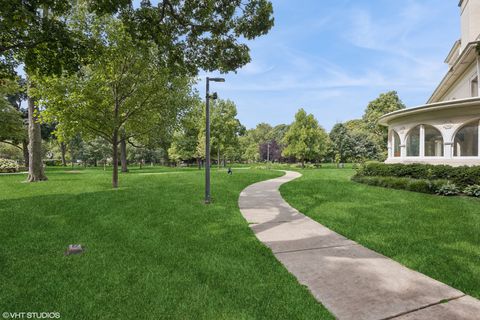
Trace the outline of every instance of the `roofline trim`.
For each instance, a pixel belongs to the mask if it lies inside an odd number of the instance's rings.
[[[399,110],[386,114],[379,118],[379,124],[386,126],[388,126],[388,122],[398,117],[401,117],[409,115],[421,113],[426,111],[430,111],[452,107],[466,106],[475,104],[480,103],[480,97],[475,97],[473,98],[469,98],[456,100],[444,101],[431,104],[428,104],[406,109]]]
[[[439,90],[449,77],[451,73],[461,62],[470,52],[474,47],[480,43],[480,41],[472,41],[474,42],[469,42],[465,48],[457,59],[457,60],[449,69],[447,73],[441,81],[440,83],[430,97],[426,103],[430,103]]]

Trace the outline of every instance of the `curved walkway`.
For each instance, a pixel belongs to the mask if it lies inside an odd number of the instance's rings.
[[[308,287],[316,299],[339,319],[397,319],[401,320],[412,319],[442,319],[446,320],[473,319],[480,319],[480,301],[444,284],[403,266],[396,262],[364,247],[334,232],[302,214],[285,202],[279,193],[279,186],[301,176],[298,172],[286,171],[284,176],[254,184],[243,190],[239,199],[239,208],[258,239],[271,249],[276,257],[300,282]]]

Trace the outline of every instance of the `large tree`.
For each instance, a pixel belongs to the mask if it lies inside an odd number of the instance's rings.
[[[333,155],[337,161],[344,163],[349,161],[358,162],[369,160],[380,160],[380,155],[379,148],[372,139],[368,131],[364,130],[364,125],[361,125],[362,121],[353,120],[345,123],[339,123],[334,126],[329,134],[331,149],[333,151]]]
[[[211,142],[211,152],[217,156],[217,162],[219,166],[221,161],[221,155],[224,161],[228,158],[231,159],[235,157],[233,150],[238,148],[239,144],[239,137],[245,130],[245,129],[237,118],[237,112],[236,105],[231,100],[218,100],[211,106],[211,126],[210,130]],[[197,158],[205,159],[205,110],[203,110],[203,116],[199,123],[199,132],[197,141],[196,154]]]
[[[174,76],[159,60],[160,53],[148,43],[134,41],[119,21],[112,18],[95,20],[90,28],[91,32],[102,42],[102,51],[95,61],[87,67],[82,68],[80,73],[71,76],[39,78],[36,92],[46,120],[57,122],[57,135],[70,136],[74,133],[80,133],[87,140],[100,136],[111,144],[112,149],[113,169],[112,184],[115,189],[118,185],[118,146],[121,141],[148,135],[159,126],[168,126],[176,122],[177,115],[188,102],[191,85],[191,80],[187,77]]]
[[[331,142],[331,148],[333,152],[334,157],[338,162],[344,163],[351,159],[354,152],[355,145],[356,141],[352,137],[349,131],[346,126],[342,123],[336,123],[330,132],[329,137]]]
[[[233,101],[227,100],[217,100],[212,109],[211,120],[212,151],[217,153],[217,164],[220,165],[221,160],[221,156],[223,156],[223,161],[225,166],[225,161],[228,154],[231,159],[232,148],[237,148],[238,144],[238,137],[245,129],[237,118],[237,111],[236,106]]]
[[[59,74],[65,71],[74,72],[78,70],[80,65],[84,64],[88,57],[93,57],[92,50],[92,44],[85,35],[72,28],[69,21],[72,14],[81,6],[91,12],[95,12],[99,14],[113,13],[122,8],[126,8],[130,1],[118,0],[82,1],[60,0],[32,0],[26,1],[19,0],[3,1],[0,6],[0,74],[11,76],[15,73],[15,68],[23,65],[27,78],[28,94],[36,86],[31,77],[38,74],[44,75]],[[41,138],[39,119],[39,110],[34,99],[29,94],[27,99],[28,103],[29,171],[28,181],[39,181],[47,179],[43,170]]]
[[[94,15],[115,14],[120,18],[135,41],[152,41],[156,44],[163,66],[178,74],[195,75],[201,69],[209,71],[218,70],[225,72],[236,70],[250,61],[249,49],[242,39],[253,39],[268,32],[273,25],[272,4],[266,0],[212,0],[201,2],[194,0],[161,0],[155,7],[147,0],[141,1],[141,8],[134,8],[132,0],[98,0],[94,1],[48,0],[14,0],[1,2],[0,11],[0,72],[13,73],[16,66],[23,64],[28,75],[41,75],[60,74],[65,71],[74,72],[81,66],[95,60],[99,53],[94,41],[90,41],[90,33],[83,33],[71,23],[73,15],[83,10]],[[34,100],[29,97],[29,131],[31,154],[31,181],[41,180],[45,178],[40,155],[41,144],[37,119],[39,111]],[[35,85],[29,80],[29,87]]]
[[[176,129],[173,136],[172,142],[168,150],[169,158],[177,162],[182,161],[186,161],[196,158],[200,169],[201,165],[200,159],[197,155],[197,146],[199,134],[202,127],[203,120],[202,117],[203,103],[199,98],[184,115],[180,121],[179,125]]]
[[[372,134],[375,141],[382,149],[382,150],[386,150],[387,146],[388,134],[388,129],[385,127],[380,125],[378,121],[380,117],[388,113],[399,110],[403,109],[406,107],[400,99],[396,91],[391,91],[389,92],[380,94],[380,96],[374,100],[369,103],[367,107],[363,116],[363,121],[365,122],[366,128]]]
[[[307,161],[319,160],[326,150],[328,136],[323,128],[318,123],[318,122],[312,114],[307,114],[304,109],[300,109],[295,116],[295,121],[290,126],[284,137],[283,142],[285,146],[282,155],[286,157],[294,157],[301,162],[303,168],[306,160]]]

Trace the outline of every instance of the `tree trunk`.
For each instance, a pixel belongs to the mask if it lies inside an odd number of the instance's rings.
[[[305,168],[305,161],[303,158],[301,164],[302,164],[302,168]]]
[[[71,151],[70,149],[71,159],[71,167],[74,168],[74,160],[75,162],[74,155],[74,151],[71,143],[70,146]]]
[[[127,156],[126,143],[125,136],[126,135],[122,134],[122,138],[120,142],[121,156],[121,172],[124,173],[128,172],[127,161]]]
[[[220,168],[220,149],[218,149],[217,152],[217,166],[219,170]]]
[[[29,166],[29,157],[28,144],[28,140],[24,139],[22,142],[22,146],[24,162],[24,165],[27,169]]]
[[[28,97],[28,129],[29,143],[28,147],[29,157],[29,169],[28,182],[44,181],[48,179],[47,178],[44,172],[43,164],[42,159],[42,146],[41,129],[40,124],[38,121],[38,115],[35,113],[37,112],[33,98]],[[30,86],[33,84],[29,84]]]
[[[112,183],[112,187],[114,188],[118,188],[118,132],[113,133],[112,142],[112,152],[113,168]]]
[[[61,156],[62,166],[66,167],[67,165],[66,158],[65,154],[66,156],[66,144],[63,142],[61,142],[60,145],[61,152]]]
[[[203,161],[199,158],[197,158],[198,170],[201,170],[202,168],[202,162],[200,161]]]
[[[227,166],[226,161],[226,157],[227,156],[223,155],[223,167],[225,168]]]

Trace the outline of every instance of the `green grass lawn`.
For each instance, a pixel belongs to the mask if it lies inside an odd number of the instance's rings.
[[[363,185],[349,180],[355,171],[348,169],[301,170],[304,177],[282,186],[281,193],[290,204],[302,212],[335,231],[367,247],[394,259],[402,264],[461,290],[480,299],[480,200],[462,197],[443,197]]]
[[[25,175],[0,176],[0,312],[60,312],[63,319],[332,319],[328,312],[283,268],[270,251],[257,240],[240,214],[237,203],[240,191],[251,183],[281,175],[281,173],[255,170],[238,170],[230,177],[223,171],[213,170],[212,184],[213,204],[206,207],[203,203],[203,172],[193,169],[146,168],[141,170],[133,168],[130,173],[120,175],[120,188],[114,191],[110,186],[111,172],[100,169],[67,169],[57,168],[48,170],[49,181],[32,184],[24,183]],[[86,254],[65,257],[63,253],[69,243],[86,245]]]

